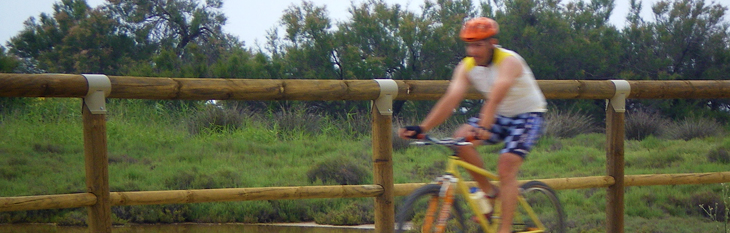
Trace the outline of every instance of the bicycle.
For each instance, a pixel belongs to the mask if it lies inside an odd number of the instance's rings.
[[[396,215],[396,232],[416,231],[425,232],[468,232],[472,228],[481,228],[483,232],[495,232],[500,224],[499,218],[500,206],[499,198],[497,198],[491,218],[487,219],[479,210],[478,204],[468,196],[471,185],[467,184],[459,173],[459,168],[475,171],[493,181],[499,181],[497,175],[461,160],[457,155],[457,147],[471,145],[471,141],[464,138],[450,138],[438,139],[425,135],[419,135],[422,140],[412,143],[418,145],[442,145],[451,149],[454,153],[449,157],[444,175],[439,176],[432,182],[412,192],[404,201]],[[529,181],[520,186],[517,209],[514,216],[513,227],[513,232],[565,232],[565,216],[560,202],[552,188],[540,181]],[[470,220],[464,220],[476,218],[478,225]],[[464,209],[471,210],[465,213]]]

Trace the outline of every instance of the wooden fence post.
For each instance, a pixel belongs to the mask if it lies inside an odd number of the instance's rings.
[[[372,139],[374,183],[383,187],[383,194],[375,198],[375,232],[382,233],[390,233],[394,232],[395,221],[394,190],[393,168],[392,155],[392,101],[397,94],[398,88],[395,81],[387,79],[376,79],[379,85],[381,90],[379,98],[373,101],[372,114]]]
[[[624,233],[624,227],[624,138],[625,128],[624,124],[625,114],[625,102],[630,90],[630,86],[628,82],[624,80],[610,80],[614,83],[616,90],[614,97],[608,101],[606,111],[607,159],[607,175],[613,177],[615,181],[614,185],[609,186],[607,192],[607,204],[606,211],[607,223],[607,233]]]
[[[87,207],[89,232],[111,233],[111,202],[109,184],[107,143],[106,126],[106,116],[105,97],[108,96],[111,90],[111,85],[109,79],[103,75],[84,75],[88,83],[88,91],[87,95],[83,100],[82,110],[84,142],[84,149],[87,192],[96,196],[96,204]]]

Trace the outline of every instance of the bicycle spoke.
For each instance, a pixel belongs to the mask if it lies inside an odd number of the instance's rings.
[[[518,232],[539,232],[560,233],[565,232],[564,219],[564,214],[561,206],[553,190],[543,183],[536,181],[532,181],[525,184],[521,187],[524,200],[529,205],[529,209],[522,206],[518,208],[513,225]]]
[[[396,232],[426,232],[430,233],[437,232],[468,232],[464,223],[463,212],[461,206],[464,203],[458,199],[453,199],[453,204],[444,203],[443,198],[438,198],[440,186],[435,184],[429,184],[413,192],[399,208],[398,214],[396,216]],[[445,205],[448,209],[444,210]]]

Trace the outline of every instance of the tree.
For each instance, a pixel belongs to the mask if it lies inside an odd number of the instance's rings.
[[[655,3],[652,7],[654,15],[654,21],[644,21],[638,14],[641,6],[632,0],[632,10],[628,17],[630,24],[624,30],[624,39],[623,43],[628,52],[623,60],[624,74],[625,78],[636,79],[670,80],[679,79],[689,80],[698,79],[704,80],[725,79],[730,69],[730,46],[728,46],[730,39],[730,27],[723,19],[728,8],[718,4],[707,4],[702,0],[666,0]],[[660,111],[673,118],[682,118],[693,114],[697,115],[710,114],[718,118],[717,110],[727,108],[730,103],[722,98],[711,100],[677,100],[637,101],[635,105],[644,108],[649,108],[653,111]]]
[[[16,55],[23,60],[23,72],[90,73],[118,74],[119,69],[136,51],[134,41],[125,35],[118,34],[119,28],[115,21],[107,16],[101,9],[90,9],[85,0],[64,0],[54,4],[54,13],[52,17],[42,12],[39,22],[32,17],[25,22],[25,28],[9,42],[10,52]]]
[[[2,46],[0,46],[0,73],[7,73],[16,72],[17,67],[18,68],[20,63],[17,58],[16,58],[11,55],[7,54],[5,48]],[[27,101],[27,98],[7,97],[0,97],[0,114],[8,112],[12,109],[21,106],[25,105]]]
[[[331,20],[325,7],[321,7],[315,6],[312,2],[302,1],[301,5],[291,5],[285,12],[281,19],[281,23],[287,33],[283,36],[285,42],[281,45],[284,53],[276,58],[280,58],[284,60],[286,76],[297,79],[344,79],[341,66],[335,44],[335,37],[332,27]]]
[[[404,44],[400,37],[401,12],[400,5],[390,6],[382,1],[371,0],[358,6],[353,4],[349,10],[352,20],[338,25],[339,30],[337,34],[340,50],[339,56],[343,66],[344,78],[351,79],[398,78],[400,71],[405,67],[404,60],[405,55]]]
[[[17,67],[18,69],[19,63],[18,59],[6,53],[6,48],[2,46],[0,46],[0,73],[9,73],[14,72]]]
[[[601,80],[617,78],[619,72],[617,68],[620,64],[620,57],[623,52],[620,45],[621,34],[615,27],[607,23],[613,9],[614,0],[574,1],[564,4],[559,0],[508,0],[501,3],[504,5],[494,5],[488,2],[482,4],[483,15],[493,17],[500,25],[500,33],[497,37],[503,47],[517,52],[526,60],[537,79],[560,80],[575,80],[588,79]],[[603,115],[603,101],[581,100],[583,101],[548,100],[550,105],[559,109],[580,108],[589,114],[598,115]]]
[[[728,51],[727,43],[730,33],[728,24],[721,21],[728,9],[720,4],[706,5],[704,0],[677,0],[671,1],[665,0],[657,3],[652,7],[655,17],[654,26],[657,55],[665,61],[666,66],[662,70],[668,73],[681,75],[685,79],[717,79],[721,77],[708,77],[705,73],[710,66],[727,64],[725,60],[716,58],[717,51]]]
[[[135,36],[137,43],[159,45],[158,49],[171,49],[179,56],[183,55],[187,46],[191,43],[204,44],[214,38],[224,37],[221,27],[226,23],[226,18],[220,10],[223,4],[221,0],[206,0],[205,4],[200,5],[197,0],[113,0],[108,7],[111,14],[125,26],[127,34]]]
[[[435,79],[446,80],[451,79],[451,74],[455,66],[466,56],[465,49],[465,44],[460,40],[459,35],[462,25],[466,20],[478,16],[470,0],[437,0],[436,2],[426,1],[422,9],[423,13],[420,17],[417,32],[422,47],[420,52],[414,54],[418,54],[416,60],[412,61],[413,69],[419,69],[420,73],[415,74],[412,79]],[[410,47],[410,42],[405,44]]]

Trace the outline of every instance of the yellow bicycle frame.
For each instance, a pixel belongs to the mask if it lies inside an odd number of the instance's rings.
[[[469,198],[469,187],[464,180],[459,172],[458,168],[461,167],[467,170],[475,172],[486,177],[492,181],[500,181],[497,175],[484,169],[480,168],[462,160],[457,156],[449,156],[446,168],[446,173],[452,175],[457,178],[456,186],[457,190],[468,204],[468,205],[474,213],[479,213],[477,203],[470,198]],[[545,227],[539,219],[537,215],[524,198],[521,195],[517,197],[519,205],[526,211],[529,216],[537,225],[538,229],[525,232],[545,232]],[[488,229],[487,232],[496,232],[500,222],[496,217],[490,225],[488,221],[483,214],[476,214],[482,229]],[[495,210],[495,216],[498,216],[500,210],[499,210],[495,204],[494,212]]]

